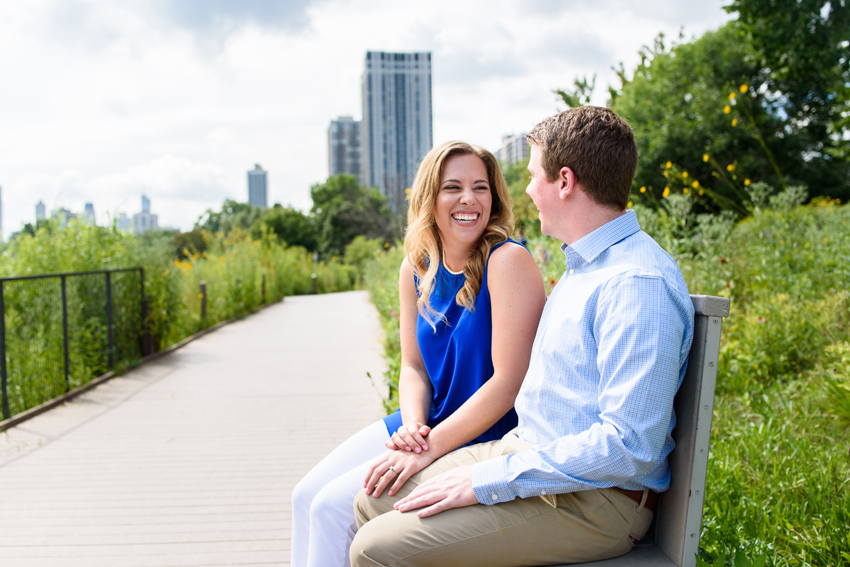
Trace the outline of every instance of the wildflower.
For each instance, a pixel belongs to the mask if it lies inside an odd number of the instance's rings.
[[[665,187],[663,192],[662,195],[663,198],[667,198],[669,196],[670,192],[670,191],[669,187]]]
[[[731,106],[729,105],[725,105],[723,110],[725,114],[729,114],[731,111]]]
[[[704,154],[703,159],[704,162],[708,162],[710,158],[709,154],[705,153],[707,154]]]
[[[751,183],[750,179],[745,179],[744,184],[745,186],[749,186]]]
[[[670,169],[672,166],[672,162],[670,161],[669,160],[666,164],[666,169]]]
[[[759,323],[764,323],[766,322],[766,318],[762,317],[759,317],[758,320]]]
[[[729,95],[729,99],[730,101],[734,101],[736,94],[735,92],[731,92]]]
[[[823,238],[823,243],[826,244],[829,240],[828,236]]]
[[[646,187],[644,186],[643,185],[640,189],[640,193],[645,193],[646,191]]]
[[[729,164],[728,166],[727,164],[726,170],[730,172],[734,171],[735,167],[734,164]]]
[[[737,123],[737,119],[735,118],[734,118],[731,123],[732,127],[736,127]]]
[[[737,175],[732,175],[732,179],[735,180],[737,180]]]
[[[394,318],[398,318],[399,312],[395,310],[391,310],[393,311],[390,311],[390,316]]]
[[[701,196],[705,193],[704,192],[701,188],[699,191],[699,195]]]
[[[687,171],[683,171],[682,176],[683,178],[687,178],[688,177],[688,173]]]
[[[203,299],[204,295],[203,293],[199,293],[198,296],[199,299]]]
[[[387,249],[389,248],[389,245],[386,241],[384,244],[384,248]]]
[[[696,180],[692,183],[692,187],[695,189],[699,188],[699,182]]]
[[[741,93],[746,93],[748,90],[748,85],[746,84],[742,84],[739,89]]]
[[[687,195],[689,194],[689,190],[688,188],[684,188],[683,190],[683,194]]]
[[[633,204],[632,200],[631,202],[630,200],[627,205],[627,208],[631,208]]]

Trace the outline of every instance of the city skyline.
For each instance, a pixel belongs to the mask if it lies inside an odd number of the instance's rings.
[[[389,5],[368,0],[301,0],[294,2],[204,3],[176,0],[166,3],[114,3],[103,0],[74,3],[48,0],[33,4],[0,4],[0,74],[14,78],[14,87],[0,90],[3,130],[0,141],[4,239],[33,219],[33,205],[41,200],[49,211],[62,207],[81,212],[86,202],[94,203],[101,222],[135,210],[141,193],[153,198],[162,225],[189,230],[206,209],[219,210],[224,199],[245,200],[245,169],[258,162],[270,171],[267,200],[308,210],[311,185],[325,181],[328,169],[327,130],[329,120],[340,115],[361,119],[361,79],[366,52],[432,52],[433,144],[457,138],[497,151],[505,133],[527,131],[538,121],[562,108],[552,90],[570,87],[575,76],[597,76],[596,104],[605,104],[607,84],[618,85],[611,67],[623,62],[627,71],[639,62],[638,49],[651,44],[659,31],[674,39],[683,25],[686,39],[720,25],[729,19],[718,1],[689,5],[667,0],[632,5],[621,0],[571,1],[531,0],[521,5],[503,0]]]

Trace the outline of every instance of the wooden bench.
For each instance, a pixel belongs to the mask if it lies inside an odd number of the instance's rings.
[[[672,434],[677,444],[669,459],[672,480],[670,489],[661,495],[655,517],[647,535],[634,549],[625,555],[612,559],[582,564],[594,567],[695,567],[701,529],[710,436],[722,321],[729,313],[729,299],[711,296],[691,296],[695,311],[695,329],[686,375],[674,401],[677,424]]]

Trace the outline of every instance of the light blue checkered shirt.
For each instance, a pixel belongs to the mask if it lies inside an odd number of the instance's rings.
[[[519,419],[518,437],[532,444],[532,449],[472,465],[472,483],[479,502],[488,505],[520,498],[616,486],[630,490],[651,489],[660,492],[669,488],[670,476],[667,458],[674,445],[671,435],[675,422],[673,399],[685,373],[688,353],[693,339],[693,307],[683,277],[672,258],[641,230],[634,211],[629,211],[569,246],[562,246],[566,259],[566,270],[546,304],[533,345],[529,368],[515,404]]]

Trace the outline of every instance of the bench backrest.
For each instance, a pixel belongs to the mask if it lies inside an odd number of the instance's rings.
[[[674,406],[677,420],[673,435],[677,445],[669,458],[672,480],[671,487],[660,499],[654,522],[649,534],[653,542],[679,567],[695,566],[695,555],[698,550],[701,529],[710,435],[720,342],[722,319],[729,314],[729,299],[711,296],[691,296],[695,311],[694,337],[685,378],[675,398]]]

